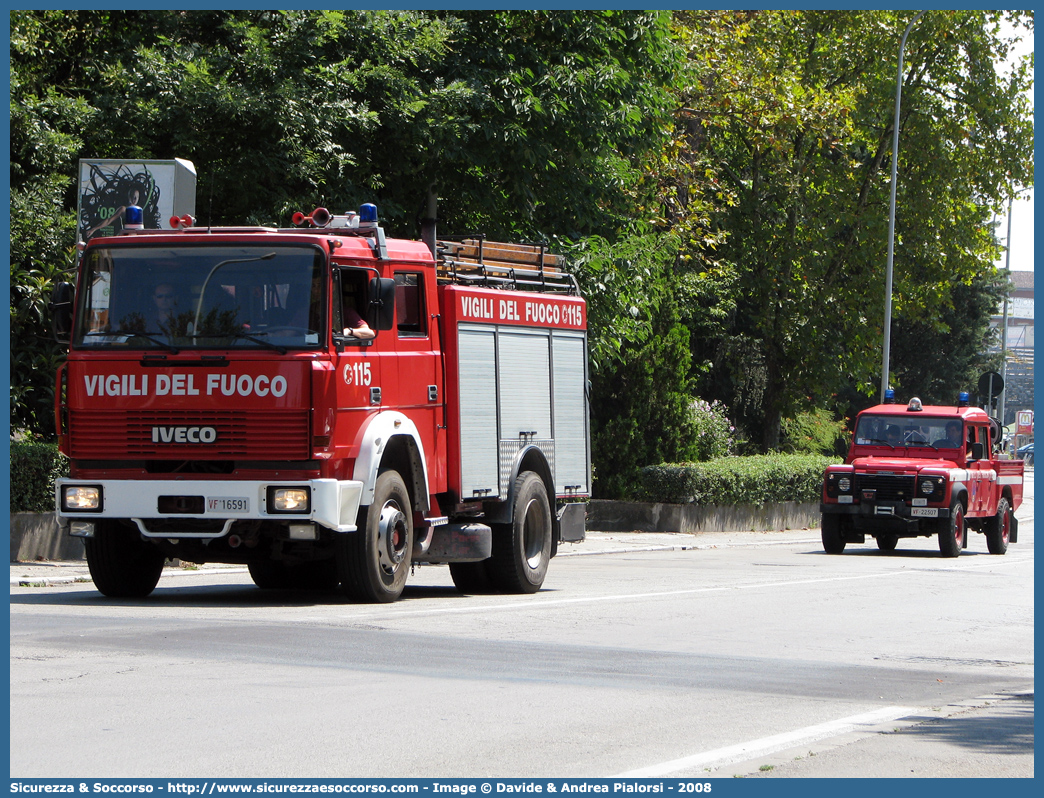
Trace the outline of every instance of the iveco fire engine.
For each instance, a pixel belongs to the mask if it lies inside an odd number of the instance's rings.
[[[58,523],[83,541],[96,588],[108,596],[141,597],[153,592],[167,559],[246,564],[258,587],[335,588],[358,600],[384,602],[398,598],[414,563],[447,563],[457,588],[529,593],[538,590],[560,542],[582,540],[591,477],[587,385],[586,307],[575,281],[543,247],[494,244],[485,240],[437,241],[430,227],[419,242],[386,237],[371,204],[357,212],[295,214],[293,228],[195,226],[189,216],[171,218],[172,230],[125,229],[120,235],[91,239],[83,246],[76,286],[61,284],[52,299],[56,328],[70,347],[56,380],[56,413],[61,449],[71,460],[70,476],[55,486]]]
[[[822,542],[827,553],[842,554],[847,542],[863,543],[869,533],[882,551],[894,551],[900,538],[937,535],[941,555],[955,558],[967,545],[969,528],[984,534],[990,554],[1005,554],[1010,542],[1017,542],[1017,521],[1014,515],[1023,498],[1023,461],[1007,460],[993,454],[999,437],[999,424],[982,409],[970,406],[968,393],[961,393],[957,406],[927,406],[915,397],[905,406],[894,404],[894,393],[887,391],[885,403],[866,409],[857,416],[853,439],[844,465],[830,466],[825,473],[822,497]]]

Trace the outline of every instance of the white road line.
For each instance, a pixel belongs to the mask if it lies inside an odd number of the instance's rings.
[[[622,773],[612,778],[662,777],[681,771],[696,768],[711,768],[730,763],[754,758],[841,734],[893,720],[914,713],[916,709],[909,707],[892,706],[792,731],[693,755]]]
[[[308,618],[309,622],[320,622],[333,620],[354,621],[376,618],[386,621],[419,616],[444,615],[498,611],[531,611],[568,605],[664,598],[708,593],[795,586],[870,579],[881,577],[918,574],[928,571],[955,571],[1004,566],[1013,566],[1033,561],[1030,557],[1021,558],[1008,556],[1004,558],[991,558],[986,562],[963,565],[925,566],[877,573],[753,583],[650,592],[583,597],[564,599],[541,599],[539,595],[503,603],[485,603],[460,607],[432,607],[421,609],[397,609],[378,612],[368,611],[346,615],[331,615],[326,613]]]

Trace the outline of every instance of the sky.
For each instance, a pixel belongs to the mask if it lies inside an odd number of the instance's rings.
[[[1011,249],[1009,265],[1007,253],[1003,252],[997,266],[1002,268],[1007,266],[1014,271],[1034,271],[1034,212],[1033,189],[1029,188],[1013,204],[1011,218]],[[1033,33],[1020,30],[1024,40],[1014,47],[1013,56],[1018,57],[1032,52],[1034,44]],[[1008,221],[1006,217],[998,218],[998,237],[1003,245],[1008,235]]]

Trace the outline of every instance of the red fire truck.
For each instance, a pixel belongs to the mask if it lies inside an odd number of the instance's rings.
[[[999,425],[984,410],[969,406],[969,394],[961,393],[957,406],[925,406],[916,397],[905,406],[894,404],[894,394],[889,390],[885,403],[866,409],[857,416],[853,440],[844,464],[827,467],[824,479],[821,508],[823,546],[828,553],[841,554],[847,543],[863,543],[869,533],[882,551],[894,551],[900,538],[937,535],[941,555],[955,558],[967,544],[968,529],[984,533],[990,554],[1006,554],[1009,542],[1017,542],[1017,521],[1013,513],[1021,505],[1023,494],[1023,461],[1004,459],[994,454],[999,440]]]
[[[171,219],[172,230],[126,230],[118,236],[91,239],[83,248],[76,285],[59,285],[52,300],[56,329],[70,347],[57,376],[56,413],[61,449],[71,460],[70,476],[56,486],[57,518],[70,535],[83,537],[93,581],[107,597],[142,597],[154,591],[166,559],[245,564],[260,588],[340,588],[352,599],[384,603],[398,598],[415,563],[448,563],[455,586],[465,591],[536,592],[561,541],[582,541],[591,479],[587,385],[586,307],[573,278],[541,247],[435,240],[434,229],[425,230],[424,242],[386,238],[373,204],[337,217],[322,209],[295,215],[293,229],[195,227],[189,217]]]

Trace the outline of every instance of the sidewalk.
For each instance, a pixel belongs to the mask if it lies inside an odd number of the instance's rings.
[[[586,540],[581,543],[560,545],[558,555],[563,557],[620,554],[647,551],[680,551],[744,545],[777,545],[805,541],[818,544],[819,536],[817,530],[785,530],[772,532],[740,532],[704,533],[697,535],[683,533],[611,532],[588,531]],[[11,562],[10,581],[11,587],[44,587],[92,581],[86,560]],[[213,563],[201,565],[168,565],[164,572],[164,577],[197,574],[210,571],[220,571],[226,573],[247,573],[247,566]]]

